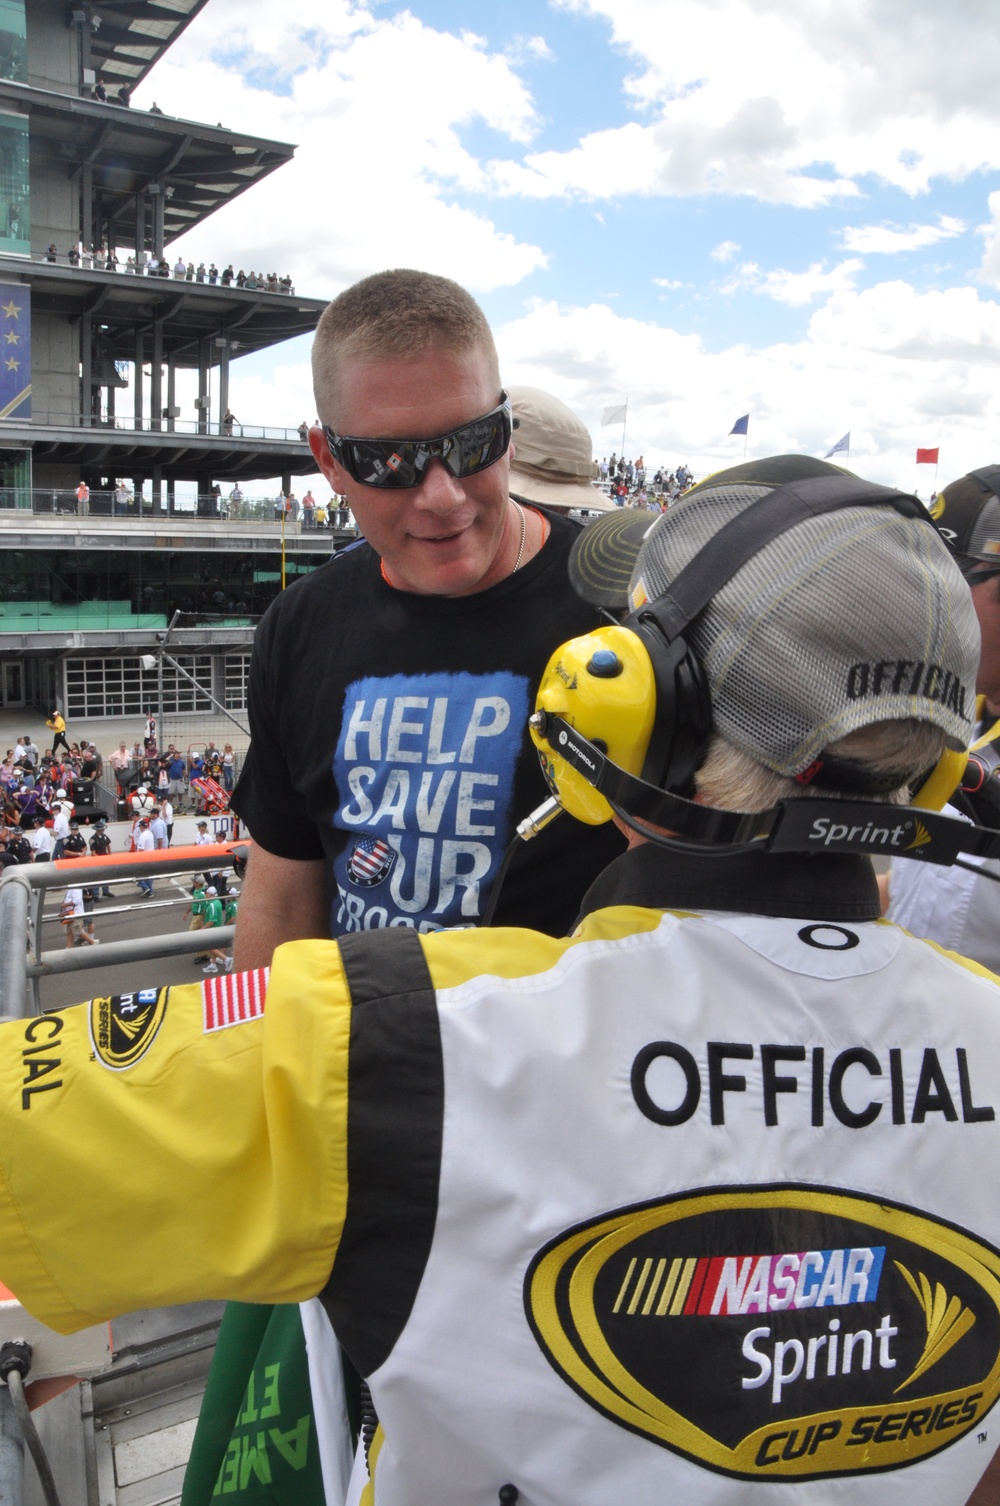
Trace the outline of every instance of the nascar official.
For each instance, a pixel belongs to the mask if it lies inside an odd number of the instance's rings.
[[[561,647],[543,680],[532,728],[549,782],[572,815],[593,823],[615,814],[631,845],[594,883],[575,934],[562,940],[525,930],[381,933],[282,945],[270,969],[108,1000],[0,1027],[0,1277],[38,1317],[64,1330],[145,1305],[223,1296],[282,1303],[321,1293],[343,1346],[369,1382],[376,1415],[355,1469],[352,1499],[387,1506],[578,1506],[763,1503],[960,1505],[976,1487],[1000,1442],[1000,1209],[993,1191],[1000,1159],[1000,992],[992,975],[882,922],[869,853],[900,828],[896,851],[934,847],[935,817],[907,805],[925,769],[960,765],[973,712],[979,632],[963,578],[914,500],[795,456],[722,472],[642,532],[614,514],[584,532],[573,561],[579,587],[629,616]],[[766,852],[746,834],[798,811],[801,851]]]

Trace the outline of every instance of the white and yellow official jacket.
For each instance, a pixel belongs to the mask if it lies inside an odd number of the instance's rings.
[[[596,885],[578,934],[563,942],[522,931],[381,934],[279,948],[272,971],[108,999],[0,1028],[0,1276],[38,1317],[64,1330],[138,1307],[217,1296],[289,1303],[320,1292],[342,1343],[369,1382],[379,1418],[364,1501],[383,1506],[494,1506],[510,1484],[521,1506],[664,1506],[965,1502],[1000,1440],[994,1405],[1000,1392],[1000,988],[992,977],[880,921],[868,865],[850,858],[682,860],[646,846],[619,859]]]

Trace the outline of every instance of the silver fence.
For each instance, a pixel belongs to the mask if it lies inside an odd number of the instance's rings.
[[[95,949],[42,949],[43,905],[47,890],[99,886],[115,881],[233,868],[247,853],[245,844],[208,844],[198,849],[198,857],[154,853],[129,855],[116,862],[74,862],[67,866],[51,863],[10,866],[0,875],[0,1019],[24,1018],[41,1012],[40,983],[45,977],[165,957],[193,955],[205,950],[205,931],[186,931],[106,943]],[[213,944],[221,949],[233,942],[234,926],[223,926],[211,930]],[[128,907],[141,912],[142,904]]]

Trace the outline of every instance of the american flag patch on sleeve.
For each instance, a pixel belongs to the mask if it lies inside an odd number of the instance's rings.
[[[202,985],[204,1017],[204,1033],[209,1033],[260,1018],[264,1011],[269,967],[250,971],[209,977]]]

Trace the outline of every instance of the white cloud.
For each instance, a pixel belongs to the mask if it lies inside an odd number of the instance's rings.
[[[723,263],[731,261],[740,249],[740,245],[736,241],[727,239],[718,244],[710,251],[710,255],[713,260]]]
[[[749,455],[792,451],[820,455],[846,430],[852,431],[852,467],[871,479],[912,489],[930,484],[913,466],[916,446],[940,445],[943,481],[994,459],[987,436],[1000,426],[1000,304],[970,288],[923,294],[898,281],[863,291],[836,293],[813,315],[802,339],[754,347],[739,343],[713,352],[697,337],[620,316],[602,303],[576,308],[541,301],[498,332],[505,381],[528,382],[561,395],[588,422],[598,454],[610,445],[598,424],[603,406],[619,395],[630,398],[626,451],[673,464],[687,458],[699,475],[742,458],[742,441],[724,438],[734,416],[750,410]]]
[[[847,259],[827,272],[823,263],[814,263],[804,272],[795,273],[781,268],[763,272],[756,263],[743,263],[720,287],[719,291],[724,294],[747,290],[768,296],[777,301],[793,307],[802,307],[822,295],[854,288],[857,275],[865,264],[860,259]]]
[[[667,290],[674,290],[691,285],[677,279],[671,279],[658,277],[652,279],[654,285]]]
[[[539,61],[550,62],[555,61],[555,56],[544,37],[537,35],[516,37],[505,49],[505,56],[514,64]]]
[[[849,227],[842,232],[842,242],[845,248],[865,255],[872,254],[904,252],[935,244],[963,233],[966,227],[963,221],[952,216],[939,215],[937,225],[913,224],[905,228],[887,223]]]
[[[995,286],[1000,286],[1000,191],[989,194],[988,205],[991,217],[989,223],[979,228],[978,232],[984,237],[984,254],[979,273],[982,280]]]
[[[625,0],[564,0],[562,8],[603,18],[610,24],[613,42],[634,64],[626,89],[639,119],[614,129],[584,135],[571,150],[530,155],[519,173],[516,164],[494,164],[493,177],[499,191],[583,197],[601,191],[609,162],[621,164],[620,192],[750,195],[768,202],[810,207],[859,194],[861,181],[871,175],[912,195],[924,193],[935,178],[959,179],[1000,165],[1000,122],[992,103],[1000,63],[1000,34],[980,0],[918,0],[904,7],[901,0],[843,0],[838,4],[792,5],[783,0]]]
[[[212,0],[136,95],[140,107],[155,99],[164,111],[193,119],[210,118],[300,145],[293,161],[176,244],[188,256],[222,259],[291,273],[300,291],[330,293],[380,266],[428,266],[480,290],[514,284],[547,261],[543,250],[500,229],[491,219],[458,203],[459,195],[484,187],[481,165],[461,144],[461,128],[478,121],[522,147],[539,126],[530,95],[506,58],[488,52],[479,38],[436,31],[405,11],[385,18],[343,0],[303,0],[292,17],[265,0]]]

